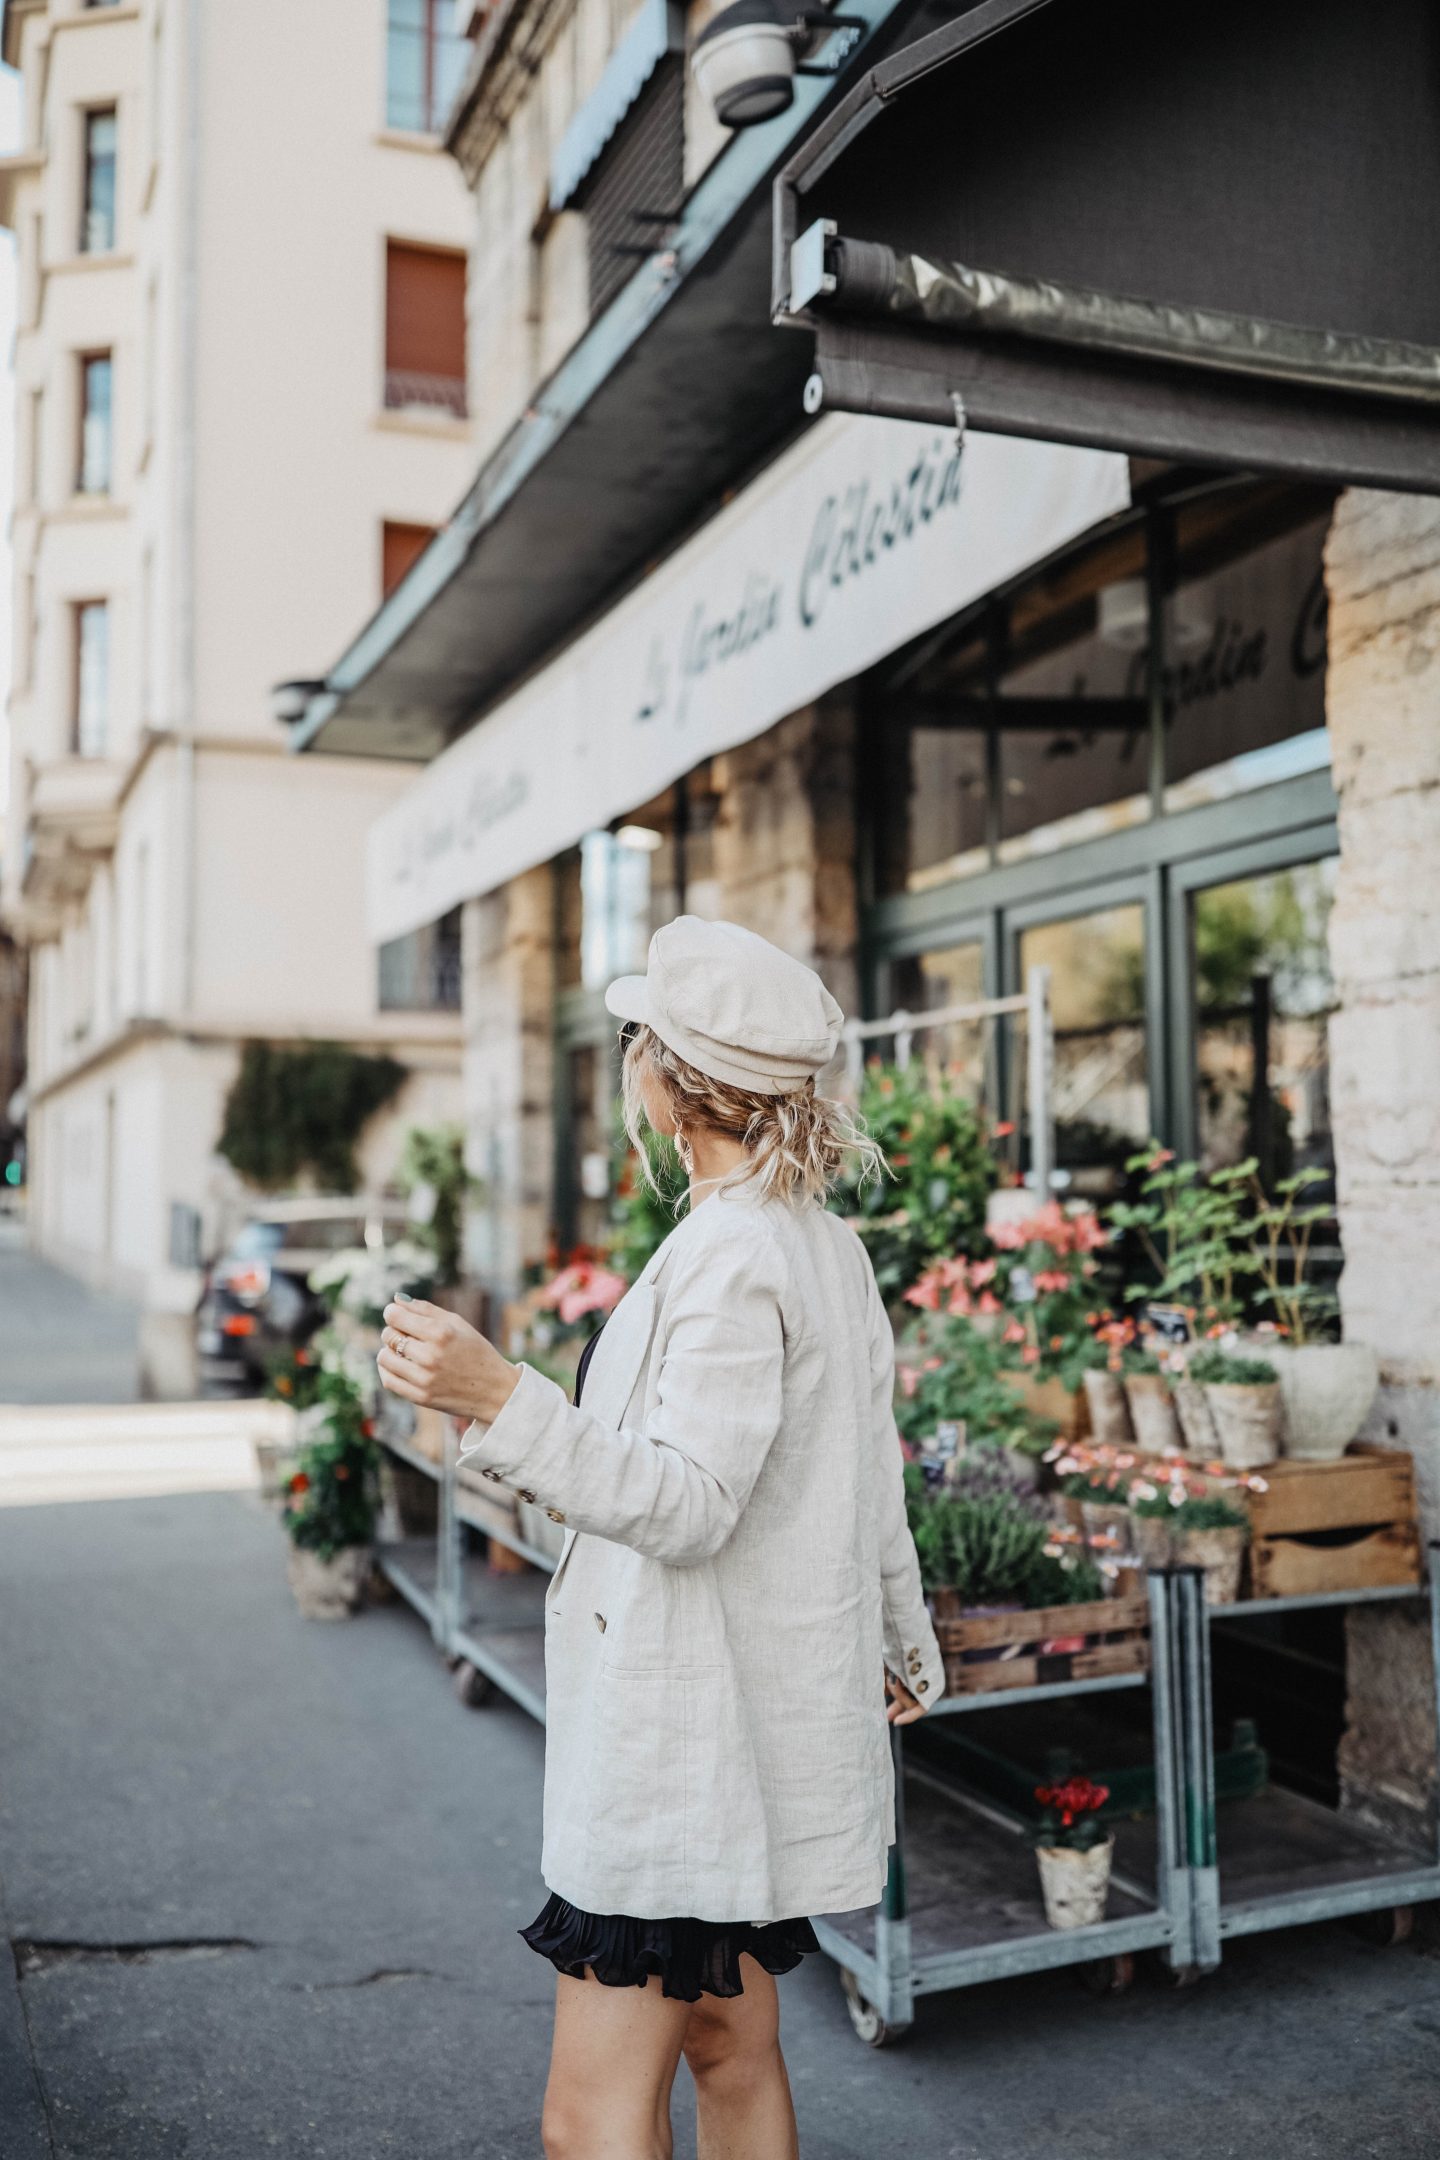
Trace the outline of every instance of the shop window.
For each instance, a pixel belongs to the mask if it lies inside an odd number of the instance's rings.
[[[434,536],[435,527],[386,520],[382,529],[382,598],[387,597],[402,581]]]
[[[74,608],[75,661],[72,724],[72,749],[81,757],[101,757],[107,753],[109,732],[109,611],[105,600],[82,602]]]
[[[881,812],[877,827],[876,882],[878,892],[921,891],[973,873],[987,866],[987,738],[976,728],[907,724],[902,710],[881,740],[877,774]]]
[[[378,1006],[381,1011],[459,1011],[461,1006],[461,916],[458,907],[434,923],[378,947]]]
[[[454,0],[389,0],[387,31],[386,114],[388,126],[406,132],[437,133],[442,130],[459,89],[468,54],[467,42],[456,32]]]
[[[118,129],[116,109],[112,107],[90,110],[83,116],[83,160],[82,211],[79,245],[81,253],[111,252],[116,246],[116,188]]]
[[[461,418],[466,416],[466,258],[461,252],[391,241],[387,242],[384,405],[388,409],[438,412]]]
[[[921,1013],[980,1003],[985,997],[984,953],[979,939],[966,939],[935,950],[891,959],[884,971],[880,1018],[894,1012]],[[990,1022],[962,1022],[920,1030],[913,1039],[913,1054],[944,1068],[954,1082],[978,1101],[991,1098],[994,1076],[992,1027]],[[875,1050],[884,1057],[892,1054],[896,1045],[879,1037]]]
[[[1125,1159],[1149,1136],[1151,1125],[1145,1007],[1143,907],[1134,902],[1025,929],[1018,942],[1021,981],[1034,966],[1048,966],[1055,1046],[1053,1107],[1058,1165],[1074,1190],[1097,1198],[1119,1191]]]
[[[1168,604],[1164,688],[1166,727],[1166,810],[1185,810],[1329,765],[1324,705],[1327,646],[1323,550],[1328,514],[1215,567],[1208,566],[1197,513],[1178,520],[1182,575]],[[1199,557],[1195,574],[1183,573],[1184,555]]]
[[[82,494],[107,494],[112,484],[112,358],[108,352],[83,355],[79,363],[79,431],[76,488]]]
[[[1105,589],[1085,605],[1083,631],[1056,650],[1008,672],[999,682],[999,858],[1013,862],[1103,836],[1149,817],[1149,709],[1145,688],[1143,651],[1138,658],[1118,632]]]
[[[561,1050],[557,1092],[560,1144],[557,1166],[557,1221],[564,1246],[602,1247],[609,1227],[615,1099],[618,1073],[612,1032],[602,1042],[577,1043]]]
[[[1209,1171],[1255,1155],[1267,1187],[1304,1167],[1334,1173],[1329,1094],[1328,1017],[1336,1002],[1326,942],[1338,862],[1332,858],[1199,890],[1190,899],[1191,960],[1196,1012],[1196,1105],[1200,1160]]]

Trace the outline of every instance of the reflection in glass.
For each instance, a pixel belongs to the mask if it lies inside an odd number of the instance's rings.
[[[997,712],[1005,722],[1000,739],[1000,860],[1015,861],[1090,840],[1143,821],[1149,814],[1149,727],[1143,664],[1138,672],[1127,640],[1118,641],[1101,611],[1091,607],[1082,633],[1059,649],[1012,671],[1001,681]]]
[[[887,969],[886,1010],[919,1013],[982,1002],[985,996],[983,954],[979,941],[969,940],[936,950],[893,960]],[[993,1025],[988,1021],[966,1021],[918,1030],[913,1037],[912,1056],[947,1072],[953,1087],[975,1100],[993,1100],[994,1060]],[[888,1057],[894,1054],[895,1043],[880,1037],[873,1046],[873,1054]]]
[[[974,727],[928,727],[896,726],[886,733],[880,770],[882,810],[877,822],[876,889],[882,893],[926,890],[986,867],[986,744],[984,732]]]
[[[1071,1190],[1097,1198],[1119,1191],[1125,1159],[1149,1136],[1148,1060],[1144,1008],[1144,922],[1142,905],[1133,903],[1028,929],[1020,938],[1020,979],[1025,982],[1032,966],[1048,966],[1055,1044],[1053,1109],[1058,1163]]]
[[[1338,863],[1333,857],[1284,871],[1209,888],[1194,895],[1191,912],[1192,955],[1197,1013],[1197,1110],[1200,1158],[1207,1171],[1256,1155],[1266,1185],[1311,1165],[1334,1173],[1328,1082],[1328,1016],[1336,1002],[1326,943]]]
[[[579,1244],[598,1249],[604,1244],[609,1222],[612,1120],[616,1088],[616,1065],[612,1038],[605,1042],[576,1045],[564,1052],[566,1067],[561,1086],[568,1114],[561,1122],[558,1192],[561,1242],[567,1249]]]

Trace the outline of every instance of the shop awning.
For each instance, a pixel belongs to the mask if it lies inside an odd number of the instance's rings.
[[[953,23],[882,62],[799,147],[778,178],[773,304],[780,319],[815,326],[814,407],[945,422],[961,406],[976,426],[1169,458],[1440,492],[1440,20],[1428,0],[1315,0],[1301,18],[1275,0],[1175,0],[987,0]]]
[[[292,747],[410,760],[432,758],[515,683],[578,631],[802,427],[808,351],[799,339],[776,337],[768,319],[771,191],[776,166],[835,90],[827,78],[799,80],[794,104],[783,118],[736,136],[693,190],[676,226],[584,336],[485,464],[457,512],[337,662],[292,737]],[[860,68],[903,38],[914,0],[858,0],[847,12],[874,25],[860,49]]]

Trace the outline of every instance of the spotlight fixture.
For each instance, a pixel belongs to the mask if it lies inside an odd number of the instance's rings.
[[[862,19],[832,14],[829,10],[786,7],[781,0],[735,0],[711,21],[697,40],[690,64],[698,87],[720,124],[733,129],[758,125],[786,111],[793,101],[796,75],[835,75],[868,26]],[[808,61],[802,55],[833,35],[838,36],[834,52],[825,65]]]

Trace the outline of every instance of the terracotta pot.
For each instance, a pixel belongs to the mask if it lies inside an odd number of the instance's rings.
[[[1276,1369],[1284,1407],[1283,1452],[1297,1460],[1326,1461],[1338,1459],[1360,1431],[1374,1398],[1379,1374],[1377,1355],[1368,1345],[1347,1343],[1268,1347],[1266,1354]]]
[[[1166,1375],[1159,1373],[1136,1373],[1125,1376],[1125,1389],[1137,1446],[1146,1454],[1160,1455],[1176,1452],[1181,1447],[1181,1431]]]
[[[1174,1538],[1174,1556],[1179,1564],[1203,1569],[1205,1601],[1212,1605],[1233,1604],[1238,1596],[1248,1533],[1244,1527],[1180,1530]]]
[[[1135,1443],[1124,1383],[1120,1376],[1105,1369],[1086,1370],[1083,1376],[1084,1392],[1088,1407],[1093,1437],[1097,1443],[1127,1448]]]
[[[1188,1454],[1198,1461],[1213,1461],[1220,1455],[1219,1440],[1203,1386],[1185,1374],[1172,1375],[1171,1389],[1185,1447]]]
[[[1146,1568],[1162,1568],[1170,1564],[1173,1551],[1173,1538],[1171,1522],[1165,1517],[1147,1516],[1131,1513],[1131,1535],[1134,1549]]]
[[[1107,1902],[1114,1848],[1113,1837],[1085,1851],[1064,1847],[1038,1847],[1037,1854],[1046,1919],[1053,1929],[1068,1929],[1095,1924],[1103,1918]]]
[[[362,1607],[372,1564],[372,1549],[369,1545],[343,1548],[327,1560],[312,1551],[291,1544],[288,1557],[288,1578],[300,1615],[309,1620],[336,1620],[350,1617]]]
[[[1239,1470],[1256,1469],[1276,1460],[1280,1452],[1282,1404],[1278,1381],[1250,1386],[1207,1383],[1204,1391],[1215,1426],[1221,1457],[1228,1468]]]

